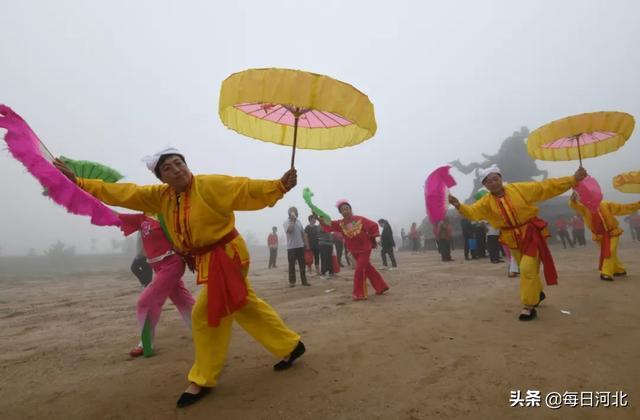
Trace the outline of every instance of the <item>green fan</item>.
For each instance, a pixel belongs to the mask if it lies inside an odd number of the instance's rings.
[[[114,169],[102,164],[95,162],[83,160],[75,160],[62,156],[59,159],[67,165],[74,173],[77,177],[89,179],[99,179],[109,183],[114,183],[122,179],[124,176]],[[42,194],[44,196],[48,196],[48,190],[44,187]]]
[[[483,189],[478,190],[473,196],[473,197],[476,201],[483,197],[484,196],[489,193],[488,190],[487,190],[483,188]]]
[[[89,179],[99,179],[109,183],[114,183],[125,177],[114,169],[102,164],[96,162],[83,160],[74,160],[67,157],[61,156],[60,160],[66,164],[74,173],[77,177]]]
[[[320,209],[312,202],[313,192],[308,188],[303,188],[303,199],[313,212],[314,213],[321,218],[322,218],[326,225],[331,223],[331,217],[325,212]]]

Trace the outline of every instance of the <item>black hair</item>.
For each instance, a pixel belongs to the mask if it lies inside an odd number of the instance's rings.
[[[159,179],[161,179],[160,170],[161,165],[169,158],[171,157],[178,156],[186,165],[186,161],[183,155],[175,153],[171,153],[173,154],[166,154],[161,156],[156,165],[154,169],[155,176]]]

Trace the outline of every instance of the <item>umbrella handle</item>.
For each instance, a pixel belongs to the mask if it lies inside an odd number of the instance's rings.
[[[291,169],[295,168],[294,167],[297,139],[297,132],[298,126],[299,116],[294,114],[295,115],[294,122],[294,134],[293,145],[291,161]]]
[[[582,161],[580,145],[580,136],[582,135],[578,135],[576,141],[577,139],[577,144],[579,159],[580,167],[582,167]]]

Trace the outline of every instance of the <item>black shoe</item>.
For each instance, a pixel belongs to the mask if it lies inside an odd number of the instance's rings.
[[[542,291],[540,293],[539,300],[538,304],[534,305],[537,307],[546,297],[546,294]]]
[[[303,282],[302,285],[305,286],[311,286],[311,284],[307,282]]]
[[[202,387],[198,394],[194,394],[185,392],[182,394],[177,402],[177,407],[180,408],[186,407],[195,403],[210,392],[212,388]]]
[[[613,281],[615,280],[611,277],[606,275],[602,275],[601,273],[600,278],[601,280],[606,281]]]
[[[291,367],[294,361],[305,353],[306,349],[303,343],[300,340],[297,345],[291,353],[287,360],[282,360],[273,366],[274,370],[279,371],[285,370]]]
[[[522,313],[520,314],[518,319],[521,321],[528,321],[532,320],[536,318],[537,314],[536,310],[533,308],[529,310],[529,314]]]
[[[627,274],[627,273],[625,270],[624,272],[618,273],[614,273],[614,276],[626,276]]]

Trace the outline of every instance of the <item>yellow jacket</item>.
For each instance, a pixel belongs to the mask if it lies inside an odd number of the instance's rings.
[[[537,216],[539,210],[534,204],[538,202],[547,200],[563,193],[575,185],[576,181],[574,176],[548,179],[540,182],[525,182],[513,183],[504,185],[505,195],[499,198],[492,194],[487,194],[471,205],[460,204],[459,213],[465,218],[476,221],[485,220],[493,227],[500,230],[500,242],[514,249],[519,248],[525,225],[533,218]],[[549,235],[545,230],[544,235]]]
[[[241,177],[233,177],[221,175],[194,175],[187,191],[177,194],[173,188],[166,184],[142,186],[129,183],[106,183],[100,180],[78,179],[77,183],[81,188],[107,204],[162,215],[171,240],[178,251],[183,252],[215,243],[221,239],[235,228],[235,217],[233,212],[237,210],[256,210],[272,206],[283,197],[285,190],[280,180],[257,180]],[[236,253],[244,265],[249,263],[249,255],[244,240],[239,236],[230,243],[231,247],[226,251],[232,259]],[[198,283],[205,282],[208,276],[209,254],[198,257],[196,263],[198,270]]]
[[[599,206],[598,212],[610,236],[614,237],[619,236],[623,233],[615,216],[629,215],[640,209],[640,202],[628,204],[621,204],[602,200]],[[602,236],[593,232],[592,214],[582,203],[573,200],[569,200],[569,206],[582,216],[586,224],[592,232],[592,239],[599,242]]]

